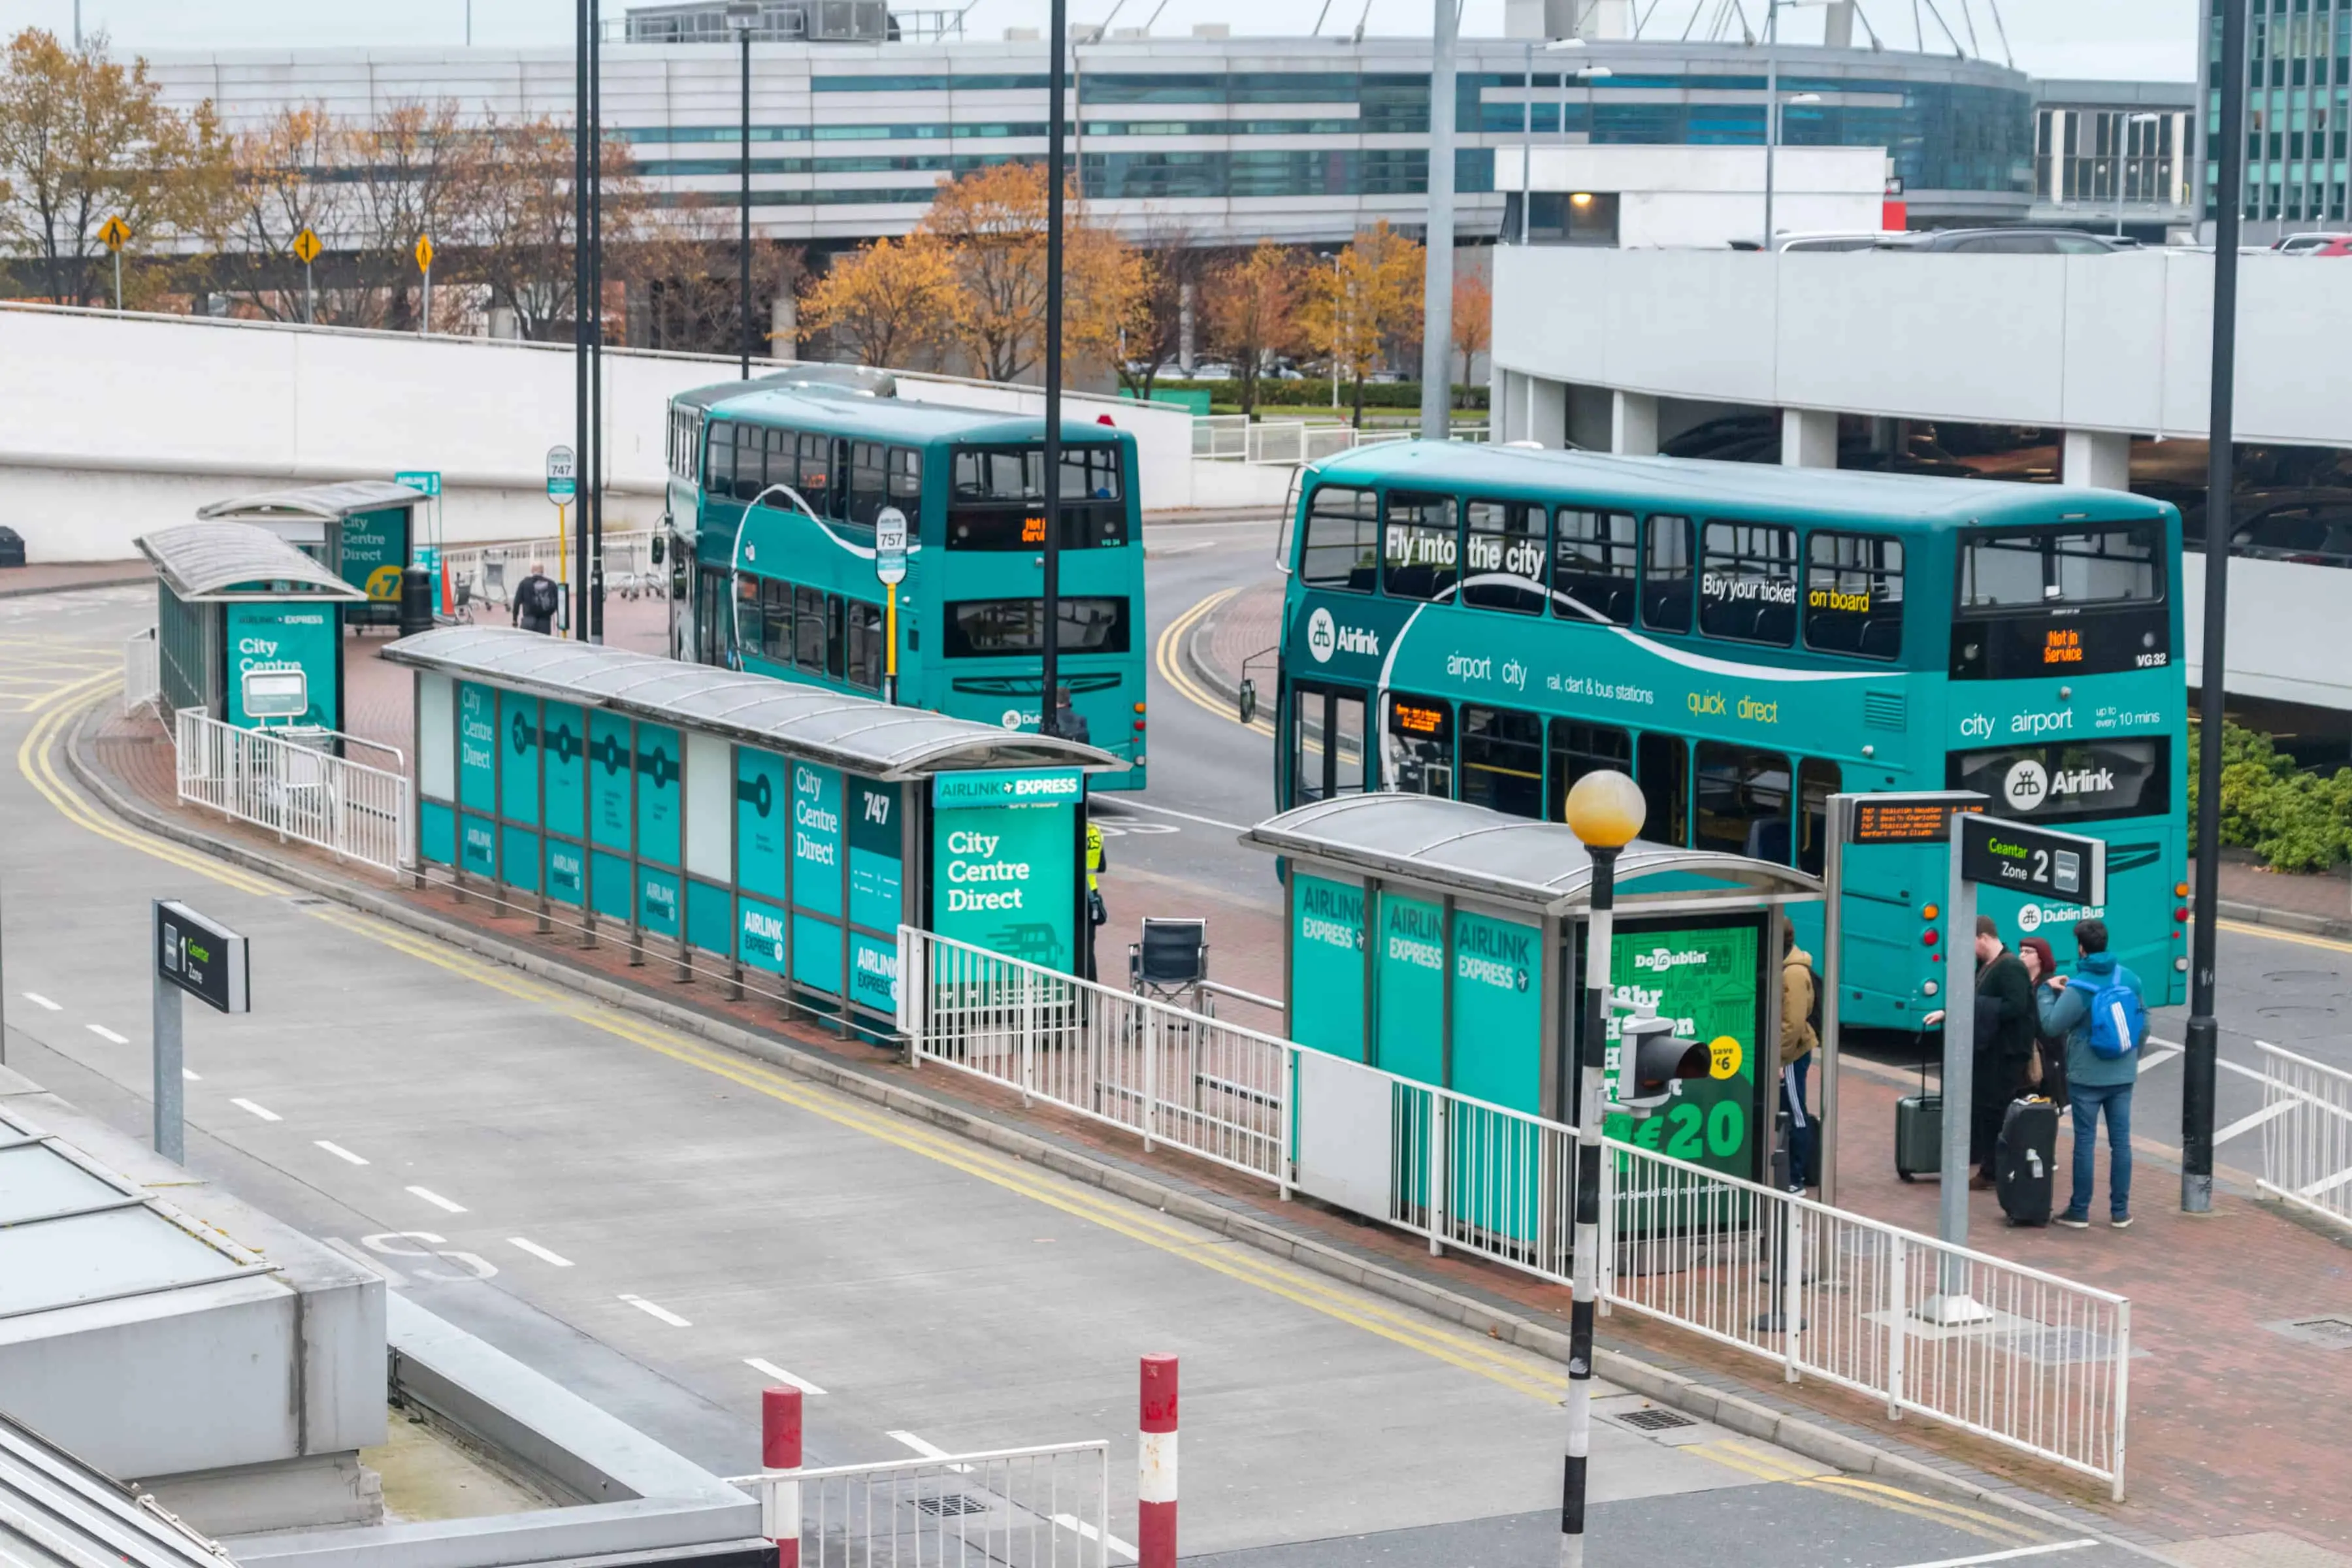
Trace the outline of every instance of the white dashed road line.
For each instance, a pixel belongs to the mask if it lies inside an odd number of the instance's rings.
[[[267,1122],[277,1122],[284,1120],[280,1115],[248,1099],[236,1096],[229,1102]]]
[[[465,1206],[420,1185],[410,1185],[405,1190],[415,1196],[451,1214],[463,1214],[468,1212]]]
[[[1981,1554],[1908,1565],[1907,1568],[1976,1568],[1979,1565],[2014,1562],[2075,1551],[2097,1546],[2101,1543],[2089,1538],[2032,1545]]]
[[[771,1380],[794,1387],[811,1396],[823,1396],[825,1390],[803,1378],[796,1376],[765,1359],[757,1357],[746,1357],[743,1363]]]
[[[89,1031],[113,1044],[125,1045],[131,1043],[127,1037],[101,1025],[93,1023],[85,1026]]]
[[[38,994],[27,991],[21,994],[26,999],[48,1011],[54,1012],[62,1010],[62,1005]]]
[[[187,1081],[202,1081],[201,1076],[192,1069],[184,1068],[182,1071],[184,1079]]]
[[[1100,1531],[1094,1525],[1084,1521],[1070,1514],[1058,1513],[1052,1516],[1053,1522],[1059,1527],[1069,1530],[1087,1541],[1100,1540],[1112,1551],[1122,1554],[1130,1559],[1139,1559],[1139,1553],[1137,1548],[1118,1538]]]
[[[519,1237],[507,1237],[509,1244],[529,1254],[559,1268],[569,1268],[574,1266],[571,1260],[526,1238]]]
[[[653,1302],[635,1294],[624,1293],[618,1296],[619,1300],[673,1327],[684,1328],[692,1326],[689,1321]]]
[[[370,1163],[367,1159],[331,1141],[317,1140],[315,1146],[353,1165],[364,1166]]]

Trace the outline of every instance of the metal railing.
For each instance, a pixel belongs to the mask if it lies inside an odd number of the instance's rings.
[[[177,795],[181,800],[275,832],[283,840],[294,840],[395,875],[414,863],[410,786],[405,757],[398,750],[326,730],[301,731],[299,740],[281,731],[247,729],[224,723],[193,709],[175,714]],[[335,742],[383,751],[394,760],[391,770],[364,765],[321,748]]]
[[[1192,425],[1192,453],[1195,458],[1227,459],[1239,459],[1246,456],[1247,434],[1253,422],[1247,415],[1195,415]]]
[[[443,570],[453,583],[467,584],[470,602],[502,610],[510,604],[512,588],[526,575],[532,561],[542,563],[550,575],[563,576],[577,547],[577,540],[562,541],[552,537],[453,548],[442,552]],[[666,596],[668,577],[651,560],[656,530],[638,530],[604,535],[604,554],[607,594],[623,597]]]
[[[863,1568],[884,1564],[1002,1564],[1013,1568],[1105,1568],[1115,1559],[1134,1560],[1135,1549],[1110,1534],[1108,1444],[1099,1441],[761,1474],[733,1479],[731,1484],[753,1491],[762,1502],[763,1531],[771,1540],[798,1539],[802,1568]]]
[[[1012,1088],[1023,1095],[1140,1133],[1149,1148],[1162,1142],[1286,1187],[1286,1074],[1290,1046],[1272,1036],[1083,980],[904,925],[899,929],[899,1026],[911,1042],[914,1062],[935,1061]]]
[[[1343,422],[1286,418],[1254,420],[1244,416],[1195,416],[1193,422],[1193,457],[1254,464],[1299,466],[1323,460],[1356,447],[1414,438],[1418,432],[1410,426],[1360,428]],[[1451,431],[1451,438],[1479,443],[1489,438],[1486,425],[1455,425]]]
[[[2122,1498],[2129,1348],[2129,1302],[2123,1297],[1613,1140],[1603,1162],[1604,1300],[1782,1365],[1789,1381],[1815,1377],[1885,1401],[1890,1418],[1916,1412],[2106,1482]]]
[[[161,667],[157,628],[151,626],[127,638],[124,643],[121,711],[128,715],[158,700],[161,695]]]
[[[2264,1166],[2258,1191],[2312,1215],[2352,1229],[2352,1075],[2259,1040],[2264,1090],[2263,1122]]]
[[[1262,1178],[1286,1194],[1295,1187],[1454,1249],[1560,1284],[1571,1280],[1576,1130],[947,938],[901,926],[898,1025],[915,1063],[940,1062],[1062,1108]],[[1602,1300],[1884,1402],[1890,1415],[1919,1413],[2123,1489],[2130,1306],[2125,1298],[1611,1139],[1603,1161]],[[2340,1134],[2331,1172],[2352,1166],[2352,1138]],[[2352,1196],[2352,1173],[2329,1188]]]

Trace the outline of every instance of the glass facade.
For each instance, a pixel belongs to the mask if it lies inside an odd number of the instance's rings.
[[[2340,222],[2347,216],[2347,95],[2352,95],[2352,0],[2245,0],[2249,10],[2244,219],[2294,223]],[[2210,85],[2203,114],[2209,147],[2220,133],[2221,12],[2210,6],[2207,75]],[[2213,217],[2218,169],[2210,158],[2205,163],[2205,217]]]

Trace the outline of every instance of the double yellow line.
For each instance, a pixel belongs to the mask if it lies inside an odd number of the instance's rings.
[[[1164,628],[1155,647],[1155,663],[1162,678],[1185,699],[1231,722],[1240,723],[1233,706],[1210,693],[1183,669],[1181,656],[1183,640],[1203,618],[1242,590],[1238,587],[1229,587],[1212,594],[1182,613]],[[1261,716],[1245,727],[1271,738],[1275,732],[1271,721]]]
[[[102,696],[120,686],[120,672],[107,671],[56,689],[41,698],[32,709],[38,716],[20,744],[17,754],[18,770],[33,787],[70,822],[103,838],[231,888],[261,898],[281,897],[288,890],[275,882],[187,847],[133,830],[92,805],[66,782],[59,770],[58,752],[62,738],[75,719],[83,700]]]
[[[1724,1466],[1769,1482],[1789,1484],[1841,1495],[1893,1511],[1966,1532],[2002,1546],[2046,1544],[2051,1538],[2021,1521],[1987,1511],[1937,1500],[1869,1479],[1829,1470],[1817,1471],[1789,1454],[1736,1438],[1693,1445],[1690,1450]]]

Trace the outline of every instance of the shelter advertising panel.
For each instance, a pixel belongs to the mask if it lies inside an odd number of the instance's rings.
[[[625,851],[631,847],[633,752],[630,721],[606,712],[591,710],[588,730],[589,813],[591,836],[599,846]]]
[[[842,915],[842,776],[836,770],[797,762],[792,767],[793,854],[792,874],[794,907],[837,919]],[[825,989],[838,992],[838,965],[836,962],[834,983]]]
[[[682,771],[679,734],[675,729],[640,722],[635,727],[634,764],[637,784],[637,851],[640,858],[665,867],[675,867],[680,862]]]
[[[1777,1045],[1759,1039],[1768,1014],[1763,1003],[1764,918],[1759,914],[1670,922],[1620,921],[1612,943],[1611,976],[1614,1000],[1607,1056],[1609,1072],[1614,1074],[1619,1016],[1647,1001],[1679,1031],[1709,1046],[1714,1058],[1709,1079],[1682,1081],[1679,1091],[1664,1108],[1639,1121],[1614,1114],[1603,1125],[1607,1135],[1738,1177],[1760,1180],[1772,1133],[1766,1096],[1777,1072]]]
[[[341,523],[340,574],[346,582],[366,593],[372,602],[396,605],[400,595],[401,574],[407,562],[410,510],[404,506],[349,515]]]
[[[1453,1089],[1510,1109],[1538,1115],[1542,1110],[1540,930],[1537,927],[1465,910],[1455,913],[1453,934]]]
[[[584,836],[586,744],[583,710],[573,705],[551,701],[544,703],[541,724],[547,826],[550,832],[578,839]]]
[[[744,891],[782,903],[787,896],[786,877],[788,845],[786,824],[790,766],[781,756],[740,746],[736,750],[737,883]]]
[[[1442,1086],[1444,1075],[1445,946],[1443,906],[1384,889],[1379,900],[1381,941],[1375,952],[1376,1044],[1374,1065],[1414,1080]]]
[[[244,675],[263,666],[290,666],[301,669],[307,688],[308,710],[291,719],[292,723],[340,729],[339,682],[339,612],[332,602],[289,602],[230,603],[225,606],[228,650],[226,707],[229,722],[241,727],[258,727],[260,721],[245,710]]]
[[[468,682],[459,683],[457,698],[459,804],[469,809],[486,811],[495,810],[497,796],[497,693],[488,687]]]
[[[535,825],[539,819],[539,795],[541,784],[541,736],[537,700],[504,690],[499,694],[499,732],[505,742],[499,785],[500,812],[509,821]]]
[[[931,929],[943,935],[1067,973],[1075,966],[1079,890],[1077,805],[1084,796],[1084,777],[1076,772],[981,772],[939,776],[933,780]]]
[[[1291,1021],[1293,1037],[1299,1044],[1355,1061],[1364,1060],[1364,891],[1360,887],[1293,871],[1290,876],[1292,910],[1290,996],[1294,999]]]

